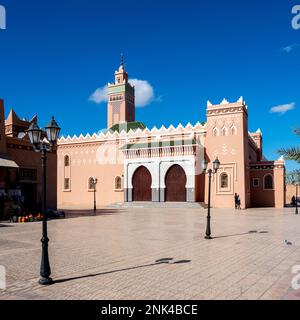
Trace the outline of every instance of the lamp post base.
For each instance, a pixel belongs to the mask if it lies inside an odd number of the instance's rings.
[[[213,238],[210,236],[205,236],[205,239],[211,240]]]
[[[39,280],[39,284],[44,286],[48,285],[52,285],[54,283],[52,278],[48,277],[50,278],[42,278]]]

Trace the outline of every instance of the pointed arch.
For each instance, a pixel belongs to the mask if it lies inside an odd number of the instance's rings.
[[[140,166],[134,173],[132,180],[133,190],[133,201],[152,201],[152,191],[151,187],[152,183],[152,177],[150,171],[144,166]]]
[[[187,177],[185,171],[180,165],[176,164],[172,166],[171,166],[167,172],[165,178],[165,183],[166,187],[165,194],[165,201],[170,202],[187,202],[186,189]]]
[[[64,158],[64,165],[65,167],[69,167],[70,165],[70,156],[69,155],[65,155]]]
[[[221,131],[222,132],[222,136],[227,136],[228,134],[228,129],[224,126]]]
[[[235,125],[231,125],[233,126],[229,129],[231,130],[231,135],[237,135],[237,129]]]
[[[121,176],[116,176],[115,179],[115,190],[122,190],[122,180]]]
[[[216,126],[213,130],[213,136],[217,137],[218,135],[219,137],[219,130]]]

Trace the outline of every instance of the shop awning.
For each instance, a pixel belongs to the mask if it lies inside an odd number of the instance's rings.
[[[15,161],[2,158],[0,158],[0,167],[13,168],[19,168],[19,167],[16,163]]]

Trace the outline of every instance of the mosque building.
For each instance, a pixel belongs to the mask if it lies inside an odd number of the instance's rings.
[[[262,133],[259,129],[253,133],[248,132],[248,108],[243,98],[231,103],[224,99],[220,104],[214,105],[208,102],[206,111],[207,117],[206,123],[191,124],[149,129],[135,118],[135,88],[128,82],[128,75],[122,62],[115,74],[114,83],[108,85],[108,109],[107,130],[100,133],[63,137],[59,140],[57,154],[58,159],[57,172],[57,193],[58,209],[91,209],[95,195],[98,206],[137,202],[178,202],[207,203],[208,193],[208,176],[203,173],[203,164],[206,159],[210,168],[217,157],[221,166],[212,179],[211,203],[213,207],[226,208],[234,207],[234,194],[240,195],[242,208],[257,207],[273,207],[282,208],[285,204],[285,164],[283,159],[269,161],[264,157]],[[98,180],[95,187],[94,178]]]

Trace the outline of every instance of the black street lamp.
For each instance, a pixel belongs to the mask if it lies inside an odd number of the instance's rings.
[[[209,178],[208,198],[208,212],[207,219],[206,234],[205,239],[212,239],[211,234],[211,222],[210,224],[211,218],[210,212],[211,206],[211,183],[212,175],[217,173],[217,172],[220,167],[220,162],[217,157],[213,163],[213,169],[211,169],[207,170],[208,164],[206,160],[204,158],[203,163],[203,172],[204,174],[208,174]]]
[[[42,168],[42,189],[41,191],[42,195],[41,199],[43,220],[42,225],[42,251],[40,273],[40,277],[39,284],[44,285],[49,285],[53,283],[53,280],[50,278],[51,272],[48,253],[48,245],[49,241],[47,233],[47,221],[46,198],[46,168],[47,152],[50,152],[54,150],[57,144],[60,129],[53,117],[52,118],[45,130],[41,130],[36,123],[31,124],[27,132],[30,140],[36,152],[41,152]]]
[[[295,214],[298,214],[298,187],[299,183],[297,181],[296,184],[296,205]]]
[[[93,177],[91,182],[93,186],[94,200],[94,212],[95,214],[97,209],[96,202],[96,187],[98,180],[97,178]]]

